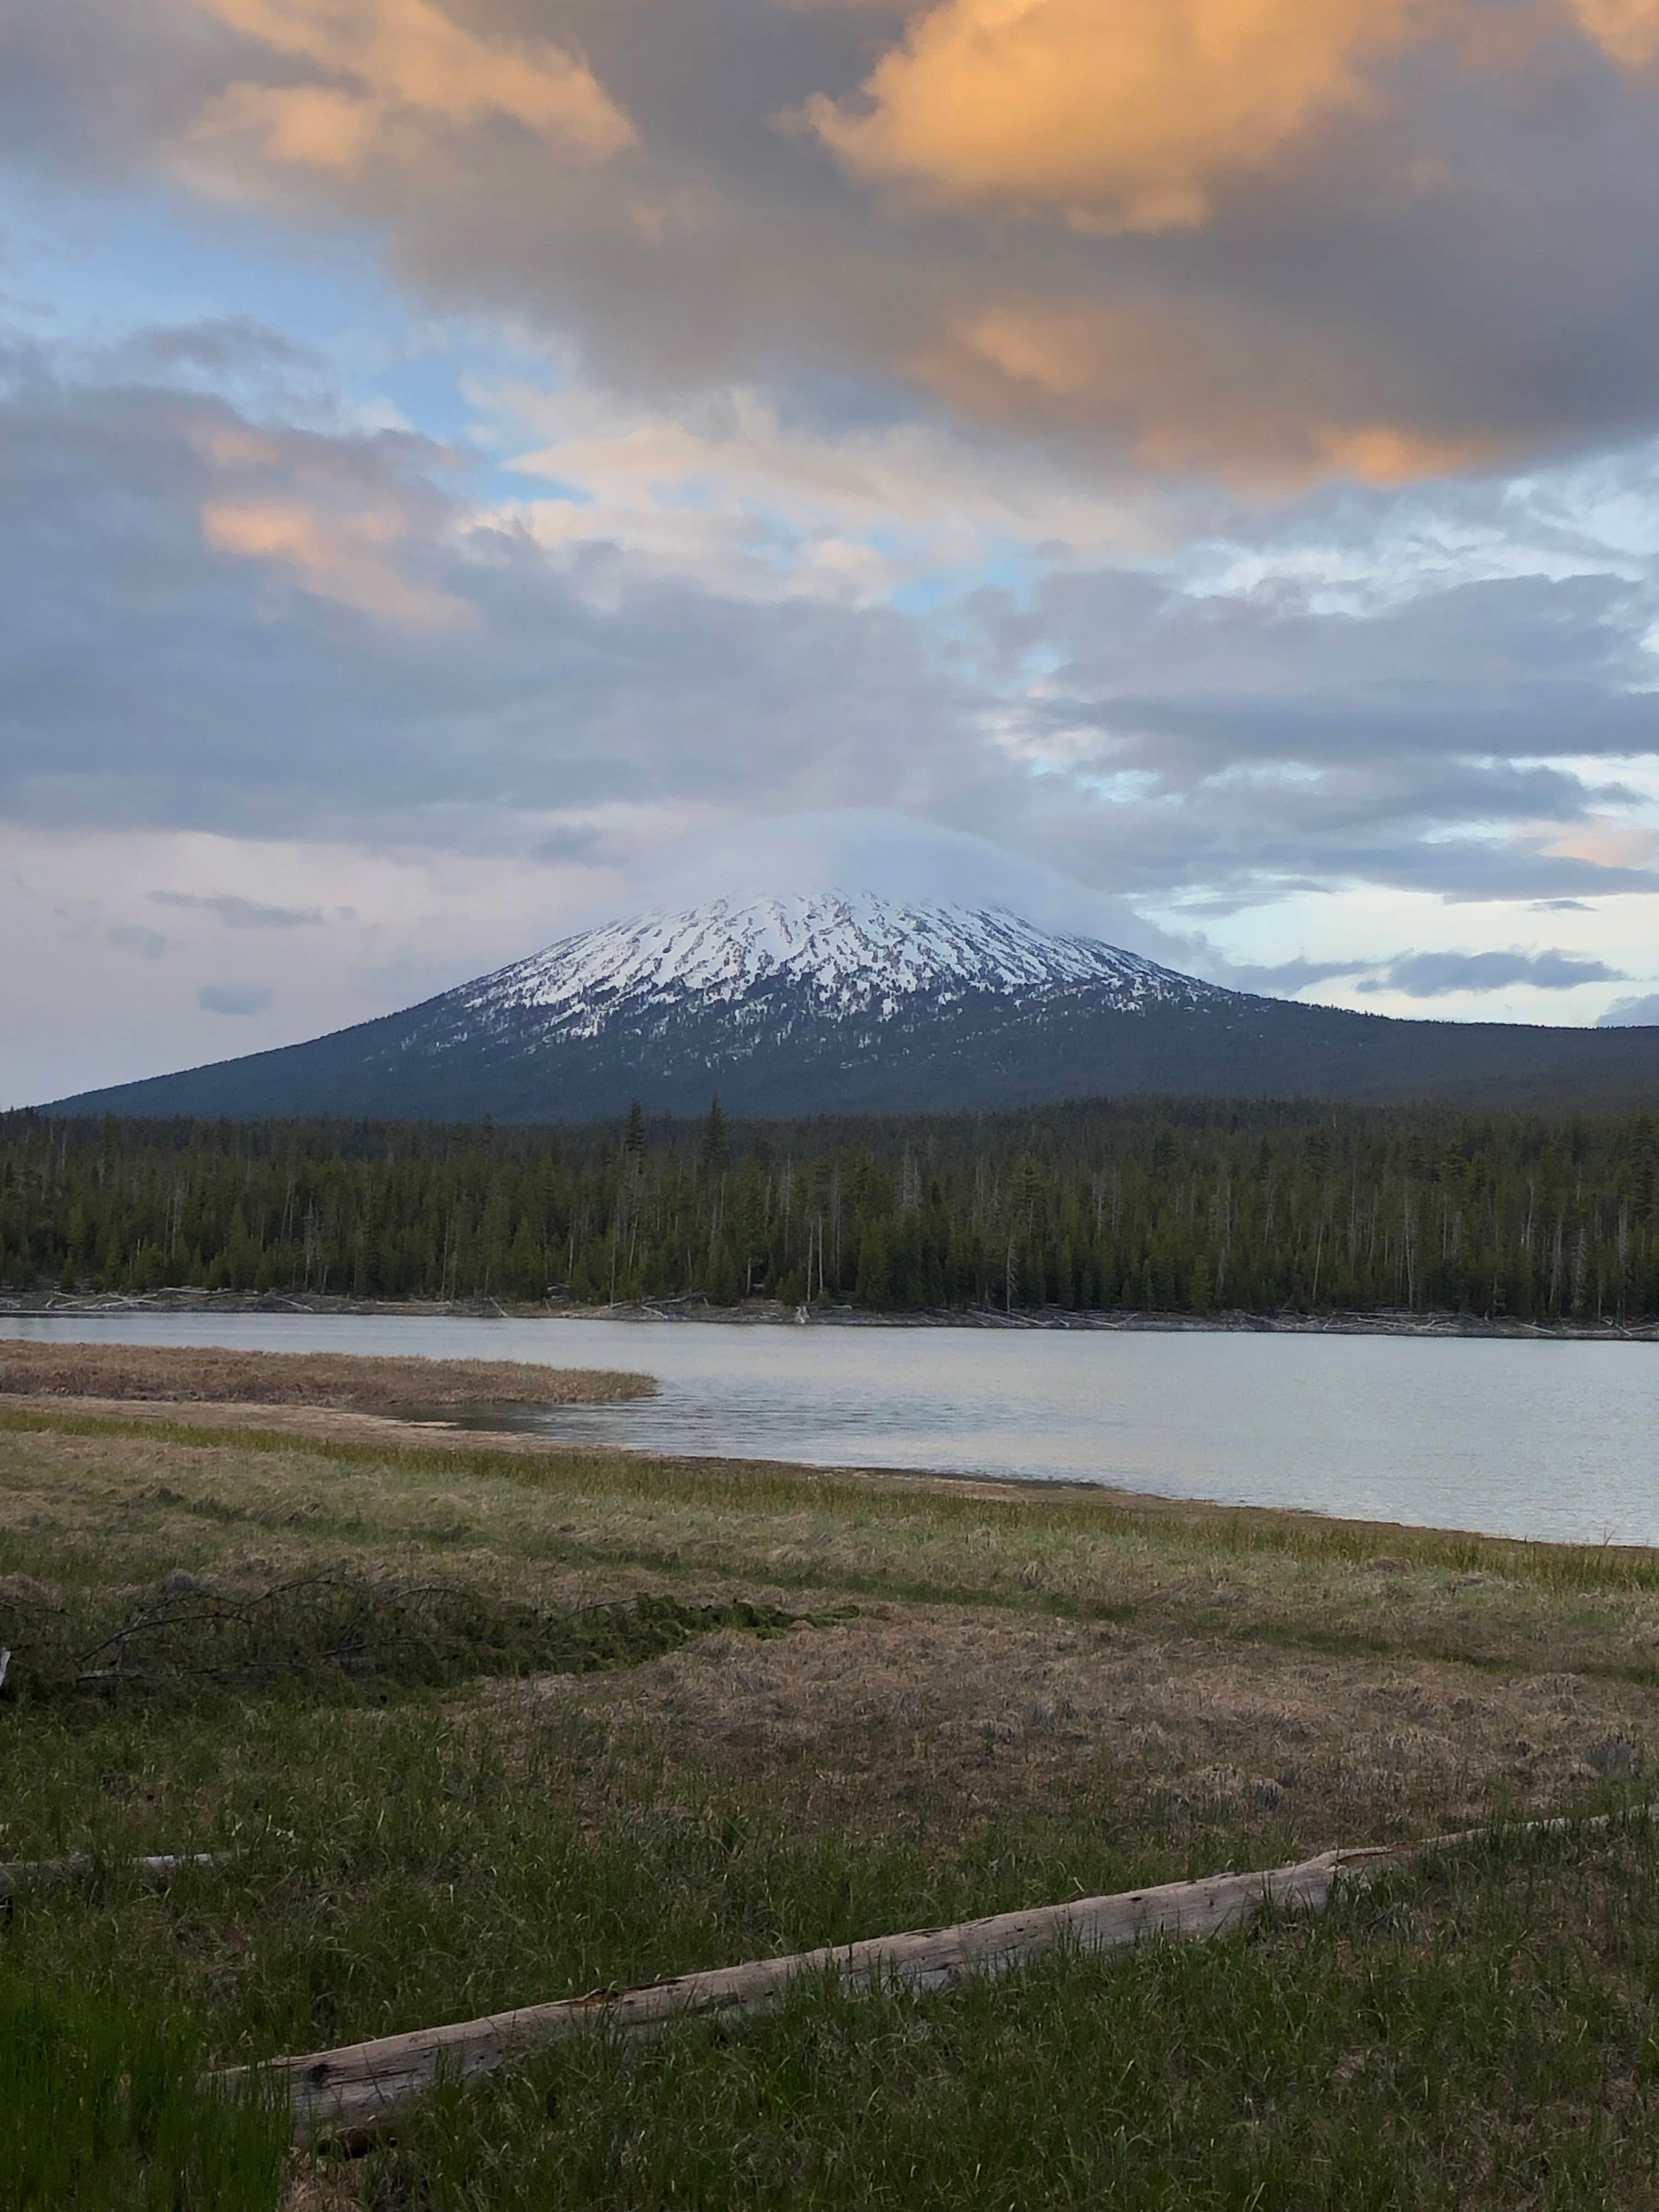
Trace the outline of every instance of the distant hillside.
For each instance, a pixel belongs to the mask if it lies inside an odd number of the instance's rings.
[[[838,895],[707,908],[589,932],[411,1009],[304,1043],[59,1100],[56,1111],[150,1116],[383,1115],[530,1122],[580,1121],[617,1112],[636,1097],[649,1113],[696,1114],[716,1090],[730,1109],[751,1115],[997,1109],[1087,1096],[1291,1097],[1381,1103],[1420,1100],[1538,1109],[1615,1107],[1659,1097],[1659,1029],[1587,1030],[1395,1019],[1229,992],[1090,939],[1047,933],[1000,910],[911,905]]]

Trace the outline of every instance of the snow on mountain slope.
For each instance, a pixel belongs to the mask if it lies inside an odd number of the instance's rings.
[[[890,1018],[918,1001],[939,1007],[976,992],[1029,997],[1091,986],[1097,1002],[1130,1012],[1162,1005],[1189,1006],[1232,995],[1092,939],[1046,932],[1002,908],[889,902],[869,894],[829,893],[738,903],[726,900],[672,915],[650,915],[577,934],[447,995],[451,1014],[489,1024],[506,1013],[538,1013],[544,1034],[584,1037],[700,1003],[711,1012],[776,989],[807,998],[822,1014]]]

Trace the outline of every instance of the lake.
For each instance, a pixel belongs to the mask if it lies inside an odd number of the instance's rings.
[[[672,1452],[1093,1483],[1185,1498],[1268,1505],[1541,1539],[1659,1544],[1659,1346],[1629,1343],[1209,1333],[1082,1333],[373,1316],[131,1315],[106,1318],[0,1316],[0,1334],[73,1340],[503,1358],[648,1370],[663,1387],[651,1401],[544,1411],[512,1422],[564,1437]]]

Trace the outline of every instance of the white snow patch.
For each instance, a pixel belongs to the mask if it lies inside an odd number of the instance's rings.
[[[550,1017],[547,1030],[568,1036],[595,1036],[617,1020],[684,1006],[689,1000],[733,1004],[770,985],[804,990],[826,1013],[893,1015],[908,1001],[946,1003],[975,991],[1021,995],[1103,986],[1109,1003],[1127,1010],[1224,998],[1227,994],[1091,938],[1047,932],[1001,908],[894,902],[867,893],[832,893],[738,902],[725,900],[672,915],[652,915],[571,936],[452,994],[461,1007],[482,1016],[508,1009],[538,1009]]]

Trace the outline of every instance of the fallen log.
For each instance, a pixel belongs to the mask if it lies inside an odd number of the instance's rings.
[[[996,1976],[1063,1945],[1087,1954],[1127,1947],[1150,1938],[1197,1939],[1220,1934],[1267,1913],[1310,1917],[1328,1906],[1340,1881],[1358,1885],[1428,1853],[1468,1846],[1497,1835],[1600,1829],[1630,1818],[1659,1818],[1659,1805],[1630,1814],[1547,1819],[1498,1828],[1478,1828],[1394,1845],[1330,1850],[1302,1862],[1249,1873],[1228,1874],[998,1915],[940,1929],[912,1931],[707,1971],[626,1990],[608,1990],[243,2068],[222,2077],[230,2081],[258,2075],[286,2087],[299,2143],[326,2142],[359,2150],[388,2130],[442,2078],[469,2081],[490,2073],[527,2051],[594,2027],[620,2036],[653,2033],[682,2018],[729,2020],[765,2013],[802,1979],[827,1978],[854,1995],[889,1988],[920,1992],[939,1989],[965,1976]]]
[[[68,1885],[93,1879],[100,1863],[89,1854],[82,1852],[49,1860],[0,1863],[0,1900],[9,1900],[22,1890]],[[181,1855],[162,1854],[139,1857],[122,1863],[145,1887],[162,1886],[185,1868],[207,1866],[215,1863],[213,1854]]]
[[[726,2019],[765,2012],[803,1978],[830,1978],[852,1993],[890,1987],[918,1991],[939,1989],[965,1974],[997,1974],[1064,1943],[1091,1952],[1126,1946],[1154,1936],[1199,1938],[1236,1926],[1262,1911],[1316,1912],[1328,1903],[1339,1870],[1355,1875],[1397,1856],[1394,1853],[1330,1850],[1307,1861],[1262,1872],[1222,1875],[1004,1914],[939,1929],[909,1932],[690,1974],[630,1990],[605,1990],[275,2062],[265,2072],[286,2084],[300,2141],[325,2138],[358,2148],[391,2126],[442,2076],[471,2081],[532,2049],[595,2026],[621,2035],[652,2032],[683,2017]]]

